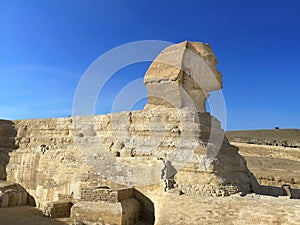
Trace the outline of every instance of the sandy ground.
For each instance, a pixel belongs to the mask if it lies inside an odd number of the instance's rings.
[[[33,207],[29,206],[18,206],[20,207],[0,208],[0,224],[3,225],[67,225],[70,220],[69,218],[61,219],[51,219],[47,217],[42,217],[42,212]]]
[[[270,185],[279,187],[283,184],[290,184],[294,188],[300,189],[300,149],[292,148],[288,148],[272,146],[268,146],[251,144],[237,143],[232,142],[233,145],[239,147],[239,153],[246,159],[248,167],[262,185]]]
[[[300,149],[298,148],[293,148],[274,146],[259,145],[253,144],[240,143],[234,142],[230,142],[231,144],[236,146],[240,148],[239,153],[244,156],[245,156],[268,157],[276,159],[284,159],[298,161],[300,162]]]
[[[184,225],[217,224],[231,225],[252,224],[300,224],[300,200],[295,200],[263,196],[249,195],[245,197],[241,197],[237,195],[223,198],[176,195],[168,193],[165,193],[160,196],[155,197],[160,199],[160,203],[156,207],[156,221],[155,225]],[[41,211],[29,206],[20,206],[22,207],[0,208],[0,225],[65,225],[70,224],[70,220],[66,218],[62,219],[52,219],[41,216]]]
[[[195,225],[202,224],[223,224],[227,225],[256,224],[300,224],[300,200],[293,200],[289,199],[254,195],[247,195],[246,197],[234,196],[219,198],[212,197],[180,196],[175,196],[172,194],[166,194],[160,197],[161,203],[155,207],[157,207],[156,225],[186,225],[191,224]]]

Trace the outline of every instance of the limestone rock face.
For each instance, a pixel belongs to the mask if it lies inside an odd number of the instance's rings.
[[[4,120],[0,120],[0,144],[1,148],[7,148],[14,149],[15,147],[15,142],[14,138],[16,134],[16,129],[15,131],[14,123],[11,121]]]
[[[5,120],[0,120],[0,180],[6,180],[6,167],[9,161],[9,157],[8,153],[16,148],[15,143],[16,130],[13,122]]]
[[[99,177],[91,166],[84,162],[82,154],[75,145],[72,130],[72,118],[64,119],[50,119],[32,120],[14,121],[17,132],[15,139],[16,145],[20,147],[9,153],[9,163],[6,168],[7,174],[7,180],[13,182],[21,184],[34,198],[38,208],[45,209],[47,202],[60,201],[68,201],[80,199],[81,189],[91,185],[95,185],[102,183],[100,175]]]
[[[201,195],[225,195],[242,191],[246,192],[250,190],[247,167],[243,158],[237,153],[237,149],[229,144],[227,139],[223,137],[224,133],[220,128],[218,121],[207,113],[201,113],[186,109],[165,109],[159,110],[146,110],[77,118],[85,128],[79,129],[75,118],[49,119],[14,121],[17,131],[16,144],[20,147],[9,154],[9,163],[6,169],[8,174],[7,180],[22,184],[31,195],[36,199],[37,205],[43,208],[47,202],[63,200],[77,200],[81,198],[81,190],[89,186],[111,186],[115,183],[121,185],[133,185],[144,186],[155,185],[159,188],[164,179],[175,178],[176,186],[186,193]],[[221,136],[221,149],[215,158],[213,153],[215,139],[219,140]],[[164,165],[167,161],[171,162],[171,168]]]

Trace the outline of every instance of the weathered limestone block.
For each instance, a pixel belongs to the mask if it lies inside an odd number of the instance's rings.
[[[93,201],[98,202],[98,201],[115,203],[116,202],[120,202],[126,199],[133,198],[134,198],[134,189],[132,188],[124,188],[112,189],[108,187],[90,187],[88,188],[84,188],[82,189],[81,200],[84,201]]]
[[[71,218],[75,220],[77,222],[82,222],[85,224],[101,224],[118,225],[122,225],[122,208],[121,203],[117,203],[97,202],[90,202],[84,201],[86,202],[79,202],[73,205],[71,209]]]
[[[112,190],[107,187],[95,187],[93,188],[86,188],[82,189],[82,193],[81,198],[83,201],[93,201],[98,202],[98,201],[115,203],[118,202],[118,191],[116,190]]]
[[[85,224],[98,224],[121,225],[131,225],[135,224],[140,220],[141,214],[141,203],[137,199],[133,198],[123,200],[122,202],[111,203],[105,202],[88,202],[88,201],[76,203],[71,209],[71,218],[78,222],[82,222]]]
[[[122,224],[127,224],[129,225],[134,224],[138,221],[142,220],[147,222],[147,224],[154,224],[154,207],[153,202],[140,192],[133,188],[118,188],[112,189],[108,187],[91,187],[82,189],[82,194],[80,202],[92,202],[113,203],[117,204],[121,203],[122,209]],[[94,216],[92,214],[91,217],[85,216],[84,221],[87,223],[91,223],[95,222]],[[73,217],[75,217],[77,221],[83,221],[83,219],[79,217],[73,213]],[[99,218],[98,221],[104,220],[106,218]]]
[[[57,218],[70,217],[71,206],[72,208],[73,204],[70,202],[61,201],[57,201],[55,202],[49,202],[46,207],[43,211],[43,215],[52,218]]]

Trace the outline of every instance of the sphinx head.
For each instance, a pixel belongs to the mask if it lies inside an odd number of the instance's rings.
[[[159,106],[160,107],[167,107],[180,108],[189,107],[201,112],[206,112],[206,100],[209,96],[209,92],[221,89],[222,87],[222,78],[221,74],[217,69],[217,60],[211,48],[208,44],[197,42],[192,42],[186,41],[181,43],[172,45],[164,49],[157,57],[150,66],[145,76],[144,81],[148,91],[148,104],[144,107],[147,109]]]

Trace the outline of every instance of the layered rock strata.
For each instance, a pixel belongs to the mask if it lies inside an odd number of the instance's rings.
[[[13,122],[12,121],[4,120],[0,120],[0,180],[6,180],[7,173],[6,172],[6,167],[9,161],[9,152],[13,151],[16,147],[15,144],[16,130]]]
[[[177,187],[186,193],[204,195],[222,195],[224,190],[225,195],[242,191],[246,192],[250,191],[250,184],[245,160],[237,153],[237,148],[231,146],[225,138],[221,144],[221,149],[215,157],[209,155],[214,148],[213,143],[209,143],[212,128],[216,139],[224,134],[219,125],[211,128],[211,119],[216,120],[207,113],[199,113],[186,109],[161,109],[160,111],[154,110],[139,111],[97,116],[76,118],[88,128],[81,130],[74,129],[73,118],[18,121],[14,121],[18,131],[16,142],[19,148],[10,154],[10,162],[7,168],[8,180],[22,184],[40,203],[49,200],[61,200],[68,198],[80,199],[81,189],[90,185],[105,185],[110,186],[114,183],[125,185],[136,185],[140,186],[158,184],[165,179],[174,178]],[[164,163],[163,158],[168,158],[174,168],[174,173],[165,178]]]

